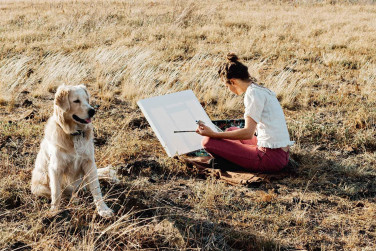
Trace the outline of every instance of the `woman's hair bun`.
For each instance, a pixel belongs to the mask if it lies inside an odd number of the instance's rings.
[[[227,56],[227,60],[231,62],[235,62],[238,61],[238,56],[236,54],[232,53],[228,53]]]

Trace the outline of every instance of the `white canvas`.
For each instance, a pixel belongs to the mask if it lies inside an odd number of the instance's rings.
[[[201,144],[202,136],[201,136],[194,132],[178,133],[174,133],[174,131],[183,131],[187,130],[191,131],[197,128],[196,120],[202,120],[208,126],[217,132],[215,125],[213,124],[194,94],[191,90],[184,91],[140,100],[137,103],[154,131],[165,150],[170,157],[201,149]]]

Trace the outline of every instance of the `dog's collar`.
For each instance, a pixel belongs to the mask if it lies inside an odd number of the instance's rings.
[[[82,137],[85,137],[85,132],[81,130],[77,130],[76,132],[70,134],[73,136],[78,136],[82,135]]]

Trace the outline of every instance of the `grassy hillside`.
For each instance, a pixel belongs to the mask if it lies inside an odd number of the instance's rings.
[[[75,250],[163,249],[248,250],[376,250],[376,47],[376,6],[370,1],[239,1],[224,0],[192,1],[165,0],[145,1],[0,1],[0,250],[20,248]],[[144,122],[136,103],[137,99],[189,89],[205,104],[205,109],[212,119],[240,118],[243,112],[242,98],[232,94],[219,82],[217,68],[228,52],[236,52],[249,67],[250,73],[266,86],[276,92],[284,109],[291,137],[296,143],[292,149],[292,156],[299,164],[297,175],[255,187],[235,187],[200,177],[177,160],[168,158],[152,131]],[[48,216],[49,200],[35,198],[30,191],[31,174],[46,120],[51,115],[54,93],[59,84],[85,83],[91,92],[93,104],[99,106],[94,122],[97,166],[102,167],[111,164],[119,168],[121,184],[113,185],[101,182],[109,204],[117,213],[116,219],[102,220],[96,214],[90,193],[82,191],[62,204],[63,211],[56,217]]]

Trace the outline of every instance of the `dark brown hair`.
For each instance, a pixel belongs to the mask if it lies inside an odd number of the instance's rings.
[[[220,67],[218,71],[219,74],[221,79],[229,83],[229,80],[233,78],[237,79],[246,80],[250,80],[254,81],[256,80],[252,77],[251,77],[248,71],[248,67],[240,62],[238,60],[238,56],[233,53],[229,53],[226,57],[226,62],[222,65]]]

